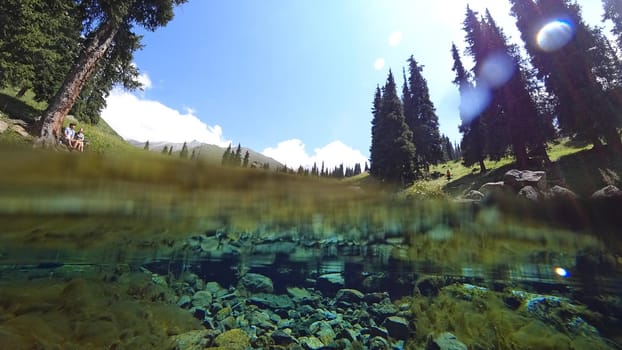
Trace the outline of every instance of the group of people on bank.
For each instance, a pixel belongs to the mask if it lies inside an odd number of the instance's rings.
[[[84,150],[84,145],[86,141],[85,138],[84,129],[81,127],[77,133],[75,129],[76,125],[75,123],[70,123],[68,127],[64,128],[63,133],[61,138],[61,142],[67,146],[71,150],[75,149],[81,152],[85,151]]]

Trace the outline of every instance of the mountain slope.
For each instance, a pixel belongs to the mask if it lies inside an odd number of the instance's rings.
[[[216,145],[203,143],[195,140],[186,143],[190,154],[194,151],[198,155],[199,159],[202,159],[210,163],[215,163],[220,164],[224,153],[226,149]],[[242,158],[247,150],[249,153],[249,164],[256,163],[256,167],[260,167],[267,162],[272,170],[276,169],[284,165],[272,158],[266,156],[249,148],[242,147]],[[169,148],[172,147],[174,153],[179,153],[183,147],[183,143],[175,143],[162,141],[158,142],[149,141],[149,150],[153,152],[161,152],[165,146]],[[139,148],[143,148],[145,144],[144,142],[133,140],[127,140],[127,142]]]

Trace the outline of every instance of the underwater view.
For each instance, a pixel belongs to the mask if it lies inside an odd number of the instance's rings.
[[[622,279],[620,196],[586,200],[561,198],[538,202],[492,195],[480,200],[401,198],[380,188],[354,186],[335,181],[322,181],[254,169],[236,169],[179,160],[143,159],[139,162],[121,156],[2,150],[3,165],[0,181],[0,349],[621,349]]]
[[[0,0],[0,350],[622,350],[622,0],[262,0]]]

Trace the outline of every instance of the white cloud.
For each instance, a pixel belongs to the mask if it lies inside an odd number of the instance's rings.
[[[142,86],[142,90],[146,90],[151,88],[152,87],[152,83],[147,73],[143,73],[139,75],[137,79],[141,84]]]
[[[380,70],[384,68],[385,62],[384,58],[378,58],[374,63],[374,67],[376,70]]]
[[[157,141],[180,142],[196,140],[201,142],[223,146],[229,145],[230,141],[223,139],[221,126],[210,126],[206,124],[197,117],[192,109],[187,108],[185,113],[180,112],[165,105],[160,102],[146,99],[120,89],[114,89],[107,99],[107,106],[102,112],[102,117],[122,138],[140,141]]]
[[[395,31],[390,34],[388,38],[388,42],[390,46],[398,46],[401,42],[403,38],[403,33],[400,31]]]
[[[355,163],[360,163],[362,167],[368,160],[360,151],[352,148],[337,140],[330,143],[320,148],[315,148],[312,156],[306,152],[304,143],[298,139],[291,139],[278,143],[275,148],[266,148],[262,153],[267,156],[275,159],[291,168],[297,169],[300,165],[306,168],[311,168],[314,162],[320,168],[323,161],[326,168],[331,169],[343,163],[345,167],[354,167]]]

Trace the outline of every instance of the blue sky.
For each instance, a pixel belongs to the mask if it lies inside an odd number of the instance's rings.
[[[459,99],[456,87],[451,84],[453,77],[450,49],[452,40],[461,48],[464,35],[461,29],[467,0],[416,1],[412,0],[240,0],[218,1],[191,0],[176,9],[176,16],[166,27],[144,34],[145,48],[135,54],[135,63],[143,74],[144,91],[131,93],[117,90],[112,93],[103,116],[123,137],[141,140],[181,142],[196,140],[223,145],[232,142],[260,151],[292,166],[311,164],[323,160],[330,164],[361,162],[368,157],[370,142],[371,103],[376,84],[384,84],[389,67],[394,71],[398,84],[402,85],[402,68],[411,54],[424,66],[423,75],[427,80],[440,123],[441,132],[459,142],[457,106]],[[518,37],[505,0],[471,0],[471,7],[480,12],[487,7],[509,36]],[[597,24],[601,13],[600,0],[583,0],[584,15],[589,23]]]

